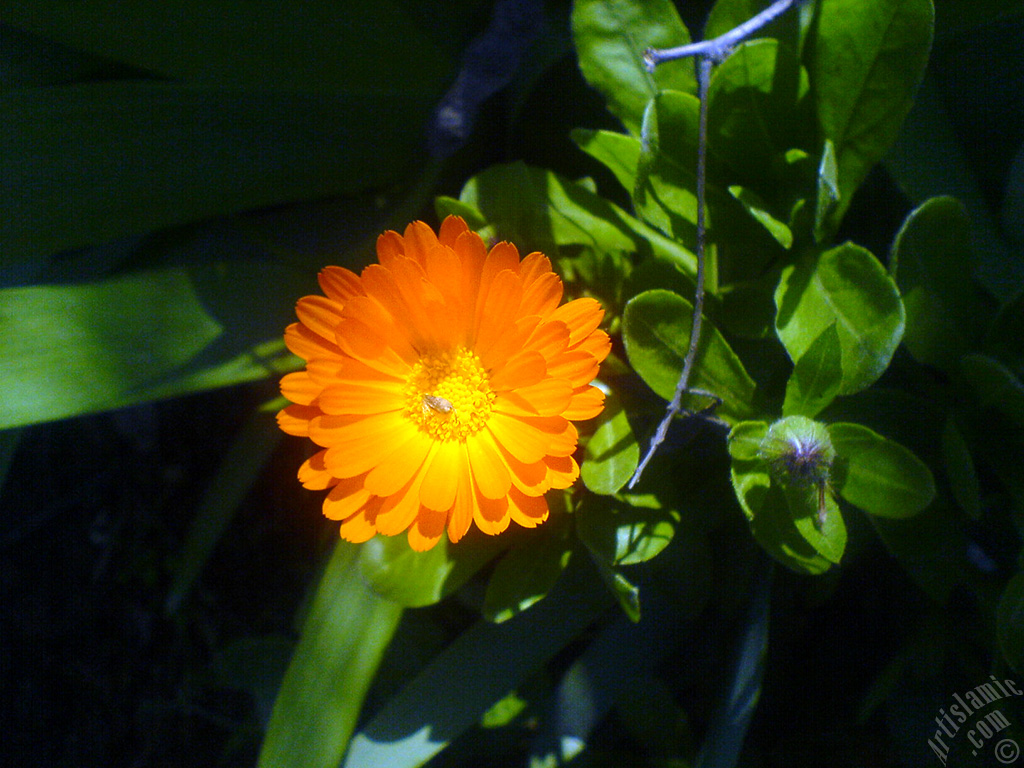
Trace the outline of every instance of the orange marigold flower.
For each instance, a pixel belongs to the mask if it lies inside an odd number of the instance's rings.
[[[503,241],[487,251],[482,239],[458,217],[447,217],[437,235],[423,222],[410,223],[403,236],[391,230],[378,237],[378,261],[357,274],[340,267],[326,267],[318,277],[325,296],[306,296],[297,303],[298,322],[288,327],[284,337],[290,350],[307,361],[306,369],[283,377],[280,390],[292,403],[278,414],[279,425],[288,434],[308,437],[322,449],[302,465],[297,475],[307,489],[329,490],[323,507],[326,517],[341,521],[341,536],[353,543],[406,531],[413,550],[429,550],[446,529],[452,543],[463,537],[473,521],[486,534],[501,534],[512,520],[525,527],[535,527],[549,516],[544,491],[570,487],[580,473],[573,455],[579,437],[572,421],[596,417],[603,407],[603,394],[591,384],[610,348],[609,336],[598,327],[604,313],[597,301],[584,297],[559,306],[564,288],[546,256],[534,252],[521,261],[514,245]]]

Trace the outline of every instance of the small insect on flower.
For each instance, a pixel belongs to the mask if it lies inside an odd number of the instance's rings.
[[[424,394],[422,398],[422,411],[424,416],[428,417],[433,414],[437,414],[447,416],[453,413],[455,409],[452,403],[443,397],[430,394]]]

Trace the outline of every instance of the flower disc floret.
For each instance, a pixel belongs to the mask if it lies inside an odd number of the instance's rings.
[[[327,490],[323,513],[341,522],[341,535],[352,542],[406,531],[413,549],[430,549],[446,530],[451,541],[459,541],[473,523],[488,535],[502,533],[512,521],[530,528],[548,518],[545,491],[570,487],[580,472],[573,455],[579,439],[573,422],[595,417],[603,407],[603,394],[591,384],[610,348],[609,337],[599,327],[604,310],[589,297],[562,304],[562,284],[545,255],[533,252],[521,261],[514,245],[500,242],[491,249],[458,217],[448,217],[437,234],[420,221],[409,225],[403,234],[385,232],[377,241],[378,260],[358,274],[340,267],[327,267],[319,276],[324,295],[304,297],[297,304],[298,320],[284,334],[289,349],[307,362],[304,370],[283,377],[282,392],[292,403],[277,415],[284,432],[309,438],[321,449],[300,467],[299,478],[308,489]]]

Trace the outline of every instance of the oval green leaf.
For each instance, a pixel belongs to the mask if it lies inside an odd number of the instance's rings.
[[[581,476],[586,487],[594,493],[609,494],[617,492],[628,482],[636,469],[639,459],[639,447],[625,412],[616,394],[612,391],[606,398],[604,410],[598,420],[598,427],[586,443],[585,456],[581,469]]]
[[[893,142],[912,104],[914,95],[923,75],[931,46],[934,22],[934,12],[931,0],[831,0],[818,5],[815,32],[809,40],[809,64],[820,124],[826,137],[834,141],[838,162],[839,200],[832,219],[838,222],[870,168],[879,161]]]
[[[823,253],[816,259],[807,259],[784,270],[776,292],[776,331],[792,360],[799,361],[829,325],[836,324],[841,349],[842,383],[838,394],[849,394],[868,387],[884,372],[903,335],[905,314],[895,283],[869,251],[850,242]]]
[[[659,90],[668,89],[694,92],[696,87],[692,62],[678,61],[659,66],[653,74],[646,71],[642,55],[647,47],[662,48],[690,43],[690,35],[670,0],[579,0],[573,4],[572,19],[573,35],[580,68],[586,80],[604,96],[609,110],[635,135],[639,135],[643,112],[647,103]]]
[[[670,401],[673,396],[689,344],[693,307],[687,300],[669,291],[651,290],[634,297],[626,306],[623,317],[623,339],[630,362],[647,384],[660,396]],[[716,328],[705,318],[702,325],[700,346],[690,383],[692,387],[713,393],[723,400],[716,413],[730,423],[749,417],[754,413],[753,403],[755,384],[736,355]],[[688,406],[698,409],[707,405],[706,398],[687,396],[683,399]]]
[[[913,452],[896,442],[889,440],[861,425],[848,423],[829,424],[828,431],[838,456],[833,477],[833,487],[845,500],[869,514],[887,518],[901,518],[912,517],[926,508],[934,499],[936,490],[931,471]]]

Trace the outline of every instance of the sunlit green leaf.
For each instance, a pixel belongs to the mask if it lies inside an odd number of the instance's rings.
[[[639,622],[641,617],[640,594],[640,589],[624,575],[621,570],[598,558],[595,562],[600,576],[602,580],[616,599],[620,607],[627,617],[634,623]]]
[[[660,396],[668,400],[672,399],[689,344],[693,309],[687,300],[669,291],[653,290],[639,295],[628,303],[624,312],[623,337],[630,362],[647,384]],[[755,412],[753,402],[755,383],[746,372],[741,362],[718,331],[706,319],[702,325],[700,346],[690,383],[691,387],[702,389],[718,396],[723,402],[715,412],[728,421],[739,421]],[[685,400],[691,407],[700,408],[707,405],[706,398],[688,396]]]
[[[692,253],[602,198],[582,185],[564,178],[554,172],[517,163],[492,166],[469,180],[460,194],[461,202],[480,212],[488,226],[481,232],[485,237],[510,240],[526,251],[541,250],[554,259],[560,245],[583,245],[599,250],[649,254],[673,264],[687,274],[695,274],[696,260]]]
[[[670,509],[635,507],[620,500],[608,499],[586,499],[576,514],[577,534],[598,559],[610,565],[627,565],[641,563],[656,557],[671,541],[680,518],[679,513]]]
[[[357,566],[358,546],[339,541],[318,586],[275,704],[258,762],[259,768],[335,768],[343,757],[368,688],[402,614],[402,607],[379,596],[367,587]]]
[[[643,111],[647,103],[659,90],[670,89],[691,92],[695,91],[695,77],[691,61],[679,61],[659,66],[653,74],[647,72],[642,58],[647,47],[661,48],[677,46],[690,42],[690,36],[673,4],[667,0],[582,0],[573,4],[572,22],[574,39],[581,70],[587,81],[605,96],[609,110],[620,119],[630,132],[638,136]]]
[[[783,412],[784,416],[797,415],[813,417],[830,404],[840,389],[843,375],[841,356],[841,346],[835,323],[826,328],[796,362],[792,373],[787,383]]]
[[[562,514],[547,522],[538,530],[529,535],[522,543],[512,547],[498,563],[488,582],[482,612],[486,619],[498,623],[506,621],[525,611],[547,595],[568,565],[571,552],[571,544],[567,534],[568,516]]]
[[[261,378],[296,368],[298,360],[288,353],[280,336],[266,342],[252,334],[271,324],[283,330],[291,318],[295,298],[308,288],[305,278],[267,263],[259,269],[265,298],[276,295],[280,300],[267,301],[259,324],[246,323],[233,312],[233,304],[250,302],[252,294],[240,289],[234,296],[221,295],[219,281],[238,284],[231,276],[243,270],[221,265],[220,278],[206,269],[167,269],[136,273],[89,284],[0,289],[0,357],[7,361],[0,369],[0,380],[7,394],[0,405],[0,428],[69,417]],[[217,315],[210,313],[211,298],[217,298]]]
[[[639,459],[639,448],[625,412],[616,394],[613,392],[606,396],[605,408],[598,420],[597,429],[587,442],[584,462],[581,467],[581,476],[586,487],[597,494],[614,494],[626,484],[636,469]]]
[[[729,186],[729,192],[757,222],[761,224],[765,229],[782,247],[787,249],[791,248],[793,241],[793,234],[788,226],[774,217],[768,209],[765,201],[753,191],[737,185]]]
[[[924,72],[932,41],[934,14],[931,0],[830,0],[819,5],[809,63],[820,123],[826,137],[834,142],[838,161],[839,199],[834,218],[839,219],[870,168],[880,160],[894,140],[911,106],[915,92]]]
[[[610,605],[606,590],[593,579],[592,570],[583,573],[570,567],[553,592],[530,610],[500,625],[481,621],[461,635],[404,688],[389,699],[353,739],[343,768],[364,768],[372,765],[405,768],[422,765],[473,724],[497,701],[519,685],[521,680],[570,642]]]
[[[581,149],[605,165],[613,174],[625,190],[632,194],[635,184],[636,173],[641,150],[641,142],[636,138],[627,134],[601,130],[590,130],[578,129],[572,132],[572,138]]]
[[[330,98],[285,92],[255,94],[133,79],[4,92],[0,97],[0,175],[8,189],[31,190],[31,194],[8,195],[0,222],[0,261],[8,263],[247,209],[350,192],[394,180],[419,146],[420,132],[410,128],[410,113],[428,114],[430,102],[423,97],[399,100],[361,95],[336,94]]]
[[[445,535],[432,549],[422,552],[412,550],[405,535],[392,536],[376,536],[362,545],[358,565],[367,585],[384,598],[406,607],[419,607],[436,603],[459,587],[500,550],[501,544],[493,537],[472,534],[453,546]]]
[[[933,477],[927,466],[912,452],[898,443],[887,439],[859,424],[839,423],[829,425],[828,430],[838,456],[833,477],[833,488],[847,501],[870,514],[888,518],[904,518],[916,515],[931,503],[936,493]]]
[[[894,282],[871,253],[851,242],[822,253],[817,259],[806,259],[784,270],[776,294],[776,327],[779,337],[793,360],[799,360],[828,326],[835,324],[840,343],[843,381],[839,394],[848,394],[866,388],[880,376],[887,366],[902,336],[904,327],[904,309]]]
[[[840,200],[840,188],[838,176],[838,167],[834,144],[831,139],[826,138],[817,174],[817,189],[814,220],[814,236],[816,242],[821,243],[827,239],[830,233],[829,220],[832,212]]]

